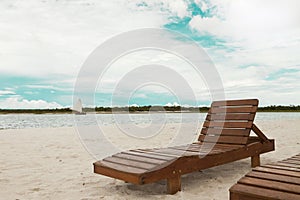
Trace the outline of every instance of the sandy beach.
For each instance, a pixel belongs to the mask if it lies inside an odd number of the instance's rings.
[[[75,128],[40,128],[35,129],[24,129],[0,130],[0,149],[1,153],[0,160],[0,195],[1,199],[100,199],[196,199],[219,200],[228,199],[229,194],[228,189],[241,177],[250,170],[250,158],[186,175],[182,176],[182,191],[174,195],[166,195],[166,181],[140,186],[134,185],[93,173],[93,168],[92,163],[96,161],[87,151],[82,144],[79,136]],[[276,146],[274,152],[263,154],[261,157],[261,163],[264,164],[277,161],[299,153],[300,149],[300,120],[277,120],[275,121],[258,121],[256,123],[269,138],[275,139]],[[170,138],[172,135],[172,130],[176,130],[178,125],[174,125],[167,126],[162,137],[147,142],[149,147],[157,146],[161,146],[163,142],[162,138]],[[123,143],[129,148],[140,147],[135,140],[128,140]],[[115,126],[108,126],[106,129],[113,133],[117,131]],[[122,137],[117,135],[111,136],[113,140]]]

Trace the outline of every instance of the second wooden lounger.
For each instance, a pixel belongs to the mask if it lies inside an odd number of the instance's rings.
[[[181,190],[181,175],[231,162],[249,157],[251,157],[252,168],[260,165],[259,155],[274,150],[274,141],[267,138],[253,123],[258,105],[258,100],[253,99],[241,100],[217,101],[213,102],[207,116],[197,142],[190,144],[165,148],[128,150],[130,151],[121,152],[94,163],[94,172],[100,174],[119,179],[136,184],[145,184],[155,182],[163,179],[167,179],[167,193],[173,194]],[[203,148],[206,144],[215,144],[210,151]],[[250,137],[251,130],[259,137]]]
[[[240,179],[237,184],[233,185],[230,189],[230,200],[300,200],[300,153],[290,158],[271,164],[264,165],[260,167],[257,167]]]

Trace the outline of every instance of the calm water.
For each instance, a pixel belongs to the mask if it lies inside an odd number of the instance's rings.
[[[194,122],[198,120],[203,121],[207,113],[185,113],[181,114],[179,113],[157,114],[158,113],[150,115],[148,114],[130,114],[129,116],[125,114],[118,114],[114,115],[108,114],[89,114],[85,115],[59,114],[45,114],[41,115],[25,114],[16,114],[0,115],[0,129],[11,129],[34,128],[64,127],[102,124],[100,125],[109,125],[115,123],[134,123],[138,124],[157,123],[161,123],[163,119],[167,123],[181,123]],[[275,113],[257,113],[255,121],[278,120],[287,120],[300,119],[300,113],[290,113],[279,112]]]

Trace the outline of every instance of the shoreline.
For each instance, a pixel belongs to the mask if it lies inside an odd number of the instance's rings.
[[[25,112],[2,112],[0,110],[0,115],[16,115],[20,114],[20,115],[24,114],[33,115],[64,115],[62,114],[69,115],[75,115],[74,113],[66,112],[45,112],[41,113]],[[123,111],[119,111],[117,112],[85,112],[85,113],[90,115],[93,114],[146,114],[150,112],[148,111],[141,111],[129,112]],[[193,112],[195,111],[167,111],[163,112],[155,111],[151,111],[151,113],[158,113],[175,114],[179,114],[184,113],[182,114],[197,113],[207,113],[207,111]],[[291,110],[287,111],[285,110],[267,111],[263,111],[259,110],[256,112],[261,113],[300,113],[300,110]]]
[[[144,113],[116,114],[99,114],[75,115],[59,114],[61,115],[49,114],[36,115],[32,114],[14,114],[0,115],[0,121],[2,121],[0,127],[0,131],[14,129],[41,128],[48,128],[71,127],[75,127],[88,125],[92,126],[95,125],[99,125],[100,127],[113,125],[116,124],[136,124],[134,125],[142,124],[143,126],[159,124],[161,119],[164,124],[200,123],[202,123],[205,119],[206,113],[175,113],[171,112],[167,113],[150,113],[146,112]],[[294,120],[300,120],[300,112],[260,112],[256,114],[256,122],[265,121],[269,121]]]

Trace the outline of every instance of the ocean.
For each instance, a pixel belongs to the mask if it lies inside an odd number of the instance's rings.
[[[139,124],[160,123],[184,123],[195,122],[198,120],[202,122],[205,119],[206,113],[168,113],[164,114],[160,113],[156,113],[150,114],[144,113],[142,114],[90,114],[84,115],[62,114],[12,114],[0,115],[0,129],[12,129],[35,128],[65,127],[70,127],[90,125],[99,125],[103,126],[110,125],[116,123],[126,124],[131,123]],[[293,120],[300,119],[300,112],[258,112],[256,115],[255,121],[282,120]]]

